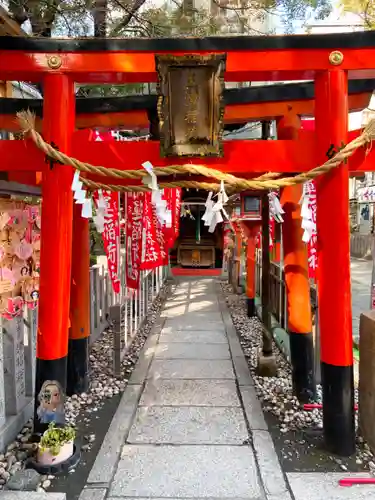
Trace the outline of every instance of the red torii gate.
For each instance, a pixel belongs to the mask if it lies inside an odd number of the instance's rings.
[[[88,162],[121,169],[139,168],[142,161],[149,160],[157,166],[180,163],[159,158],[158,143],[97,143],[83,144],[74,138],[75,108],[74,83],[120,83],[156,81],[155,54],[227,54],[225,81],[239,81],[315,80],[315,109],[316,131],[314,135],[296,140],[295,129],[281,122],[278,128],[284,139],[276,141],[238,141],[224,144],[224,157],[220,159],[206,159],[204,163],[222,171],[251,176],[269,171],[287,173],[307,171],[326,160],[325,155],[331,145],[338,146],[348,142],[348,79],[375,78],[375,31],[363,33],[261,37],[217,37],[198,39],[53,40],[0,37],[0,80],[42,81],[44,91],[43,131],[45,139],[58,145],[61,151]],[[1,170],[42,171],[43,218],[38,339],[37,392],[46,379],[56,379],[65,387],[68,346],[69,310],[77,311],[72,318],[71,339],[81,339],[88,305],[82,297],[89,296],[87,273],[89,252],[73,252],[73,265],[71,248],[74,233],[73,249],[81,248],[88,239],[88,224],[73,207],[71,187],[72,168],[59,165],[51,169],[40,152],[27,142],[0,141]],[[326,444],[332,452],[347,455],[355,451],[354,402],[350,277],[348,193],[349,170],[374,170],[374,151],[367,156],[359,149],[347,165],[342,165],[320,178],[317,187],[319,275],[319,295],[323,392],[323,419]],[[311,340],[311,332],[295,331],[294,338]],[[201,158],[191,161],[202,163]]]

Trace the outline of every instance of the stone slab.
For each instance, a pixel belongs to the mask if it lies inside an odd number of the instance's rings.
[[[257,430],[261,430],[268,431],[268,427],[263,414],[262,408],[255,391],[254,386],[241,386],[239,388],[243,404],[244,409],[249,426],[252,431]]]
[[[215,344],[227,344],[227,339],[225,334],[222,330],[218,331],[201,331],[177,331],[169,333],[162,332],[159,339],[159,343],[192,343]]]
[[[241,356],[233,357],[232,359],[239,387],[240,386],[245,385],[243,386],[253,385],[254,381],[253,381],[247,361],[243,354]]]
[[[148,378],[175,379],[217,379],[232,380],[235,378],[231,360],[166,360],[154,359],[152,363],[148,374]]]
[[[121,452],[121,448],[125,440],[130,429],[133,418],[135,414],[142,388],[142,386],[134,385],[128,385],[123,395],[95,461],[88,478],[88,483],[102,483],[106,484],[110,482],[113,476],[117,462]]]
[[[181,325],[183,326],[192,324],[195,325],[199,324],[203,322],[204,324],[202,330],[206,330],[206,325],[212,322],[217,323],[223,325],[220,312],[182,312],[173,316],[169,315],[168,311],[164,312],[163,310],[162,315],[168,322],[168,324]]]
[[[267,495],[280,495],[286,491],[287,491],[287,485],[278,459],[270,433],[267,431],[261,430],[257,430],[252,432],[254,450],[256,455],[260,473],[264,488]]]
[[[294,496],[295,500],[375,500],[375,489],[373,485],[354,485],[350,487],[342,487],[338,485],[338,481],[344,477],[372,477],[368,474],[364,473],[355,473],[344,472],[340,473],[287,473],[286,475]]]
[[[230,350],[232,357],[239,357],[244,355],[243,352],[241,345],[237,337],[235,338],[230,337],[228,338]]]
[[[9,491],[1,491],[0,496],[2,500],[66,500],[66,497],[65,493],[53,493],[45,492]]]
[[[133,371],[130,378],[129,383],[133,385],[142,385],[147,377],[148,370],[155,353],[155,351],[160,334],[155,333],[150,336],[147,340],[142,349],[140,355]]]
[[[227,345],[223,344],[206,344],[184,343],[178,343],[164,344],[166,343],[157,345],[155,352],[155,359],[186,359],[190,360],[197,359],[202,359],[206,360],[215,359],[230,359],[230,353]]]
[[[236,386],[234,381],[225,380],[221,381],[197,380],[166,380],[159,379],[147,381],[140,403],[141,406],[241,406],[237,395]]]
[[[277,495],[267,495],[267,500],[293,500],[289,491],[286,491],[282,493]],[[327,500],[329,499],[324,499]]]
[[[175,303],[167,302],[164,306],[162,316],[172,318],[194,313],[202,315],[205,314],[215,314],[217,318],[220,311],[218,303],[214,303],[207,301],[193,301],[186,300],[181,302]]]
[[[167,318],[164,329],[164,333],[172,333],[176,331],[221,331],[225,333],[225,329],[224,325],[221,320],[216,320],[208,318],[202,318],[194,316],[190,316],[189,318],[184,317],[178,318]]]
[[[181,444],[225,444],[240,445],[249,438],[243,413],[241,408],[173,407],[142,407],[137,410],[136,418],[128,437],[128,443]]]
[[[81,493],[79,500],[104,500],[106,496],[107,491],[106,489],[98,488],[85,488]]]
[[[109,496],[139,497],[194,498],[228,498],[259,499],[261,495],[254,456],[250,447],[243,446],[155,446],[145,445],[125,445],[122,454]]]

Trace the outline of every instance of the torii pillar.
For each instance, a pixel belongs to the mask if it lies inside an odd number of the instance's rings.
[[[73,173],[71,167],[52,162],[44,164],[42,176],[42,215],[40,271],[40,294],[38,320],[36,375],[36,411],[34,424],[35,432],[42,432],[48,425],[48,419],[43,417],[52,400],[60,409],[55,416],[63,419],[63,408],[58,401],[63,402],[63,393],[66,389],[69,317],[72,243],[73,197],[71,188]],[[45,140],[56,145],[60,150],[69,154],[75,119],[75,102],[74,83],[67,75],[50,73],[45,75],[43,83],[44,89],[43,124]]]
[[[293,391],[299,401],[305,403],[314,400],[316,391],[314,371],[314,347],[312,329],[312,320],[310,294],[310,286],[308,274],[308,263],[307,246],[302,240],[303,231],[301,225],[301,212],[299,201],[302,195],[302,185],[283,187],[280,200],[285,213],[283,227],[283,246],[287,307],[288,329],[290,345]],[[298,140],[300,124],[300,117],[291,115],[284,117],[277,122],[277,132],[279,140]]]
[[[321,177],[317,181],[318,294],[321,355],[321,371],[323,395],[323,429],[326,446],[330,452],[343,456],[349,456],[355,452],[354,386],[353,373],[352,306],[351,302],[349,224],[349,176],[348,165],[342,164]],[[348,79],[347,72],[337,67],[317,74],[315,82],[315,106],[317,165],[324,163],[327,159],[328,150],[333,146],[335,150],[347,143],[348,129]]]

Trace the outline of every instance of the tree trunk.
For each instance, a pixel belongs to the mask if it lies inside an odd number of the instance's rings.
[[[107,34],[107,20],[108,0],[95,0],[93,13],[94,21],[94,36],[97,38],[105,38]]]

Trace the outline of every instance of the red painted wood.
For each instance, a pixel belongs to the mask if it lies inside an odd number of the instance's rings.
[[[316,166],[314,134],[307,131],[303,132],[299,141],[287,140],[274,141],[246,140],[224,141],[224,158],[191,158],[185,160],[177,158],[160,158],[159,143],[155,141],[145,142],[116,142],[112,143],[87,141],[87,130],[75,132],[72,146],[71,155],[76,158],[89,163],[122,170],[139,169],[143,161],[150,161],[156,166],[176,165],[186,163],[201,164],[209,166],[222,171],[243,175],[275,171],[288,173],[308,171]],[[0,141],[0,171],[42,171],[45,167],[45,158],[43,154],[29,139],[28,141]],[[375,148],[360,148],[349,161],[350,172],[375,171]],[[359,135],[360,131],[349,132],[348,142]]]
[[[220,276],[221,274],[221,269],[212,269],[190,268],[182,268],[174,267],[170,270],[174,276]]]
[[[333,366],[349,366],[353,364],[352,317],[350,274],[349,219],[349,177],[348,166],[344,164],[318,179],[317,186],[318,279],[318,291],[321,356],[321,361]],[[332,143],[337,146],[348,141],[348,118],[347,75],[341,69],[320,74],[316,81],[316,106],[317,162],[323,162],[326,158],[326,153]]]
[[[257,50],[229,51],[227,57],[225,79],[233,82],[252,81],[312,80],[319,71],[332,69],[329,59],[330,49],[266,49]],[[69,75],[76,81],[82,83],[128,83],[156,82],[155,59],[155,53],[151,52],[97,52],[57,53],[62,59],[60,71]],[[40,81],[44,73],[53,73],[48,64],[49,53],[28,53],[19,51],[0,51],[0,58],[2,62],[0,78],[4,80],[15,80]],[[375,48],[347,48],[343,49],[345,56],[340,68],[350,71],[350,78],[375,78],[375,73],[373,61],[375,57]],[[170,54],[185,55],[190,52],[170,52]],[[193,53],[208,54],[204,52],[195,51]],[[213,51],[209,53],[222,53],[222,51]]]
[[[41,261],[39,317],[37,349],[38,358],[44,360],[52,360],[66,357],[68,350],[68,342],[72,241],[73,198],[71,188],[73,173],[71,167],[56,165],[51,169],[48,164],[39,162],[40,170],[43,170],[42,200],[42,208]],[[74,128],[75,109],[74,98],[74,85],[66,75],[48,75],[44,81],[44,136],[47,141],[53,141],[61,150],[70,152],[71,144],[71,138]]]

